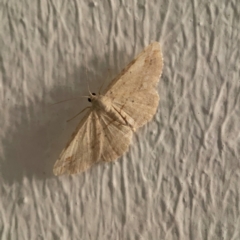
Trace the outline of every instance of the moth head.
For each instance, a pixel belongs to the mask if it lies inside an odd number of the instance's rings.
[[[89,95],[88,100],[89,102],[93,102],[96,98],[96,96],[97,98],[96,93],[90,93],[90,97]]]

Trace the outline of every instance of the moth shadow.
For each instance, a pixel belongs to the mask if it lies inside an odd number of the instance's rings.
[[[54,163],[80,121],[84,115],[83,113],[67,123],[67,121],[86,107],[91,105],[86,98],[79,98],[81,96],[88,95],[88,83],[83,79],[99,79],[94,81],[89,82],[90,88],[92,92],[97,92],[108,73],[103,61],[101,78],[91,71],[86,72],[85,67],[80,67],[72,74],[66,77],[67,83],[57,87],[53,87],[45,91],[47,95],[40,99],[36,99],[26,106],[20,105],[15,106],[11,109],[9,122],[12,124],[5,132],[2,142],[4,147],[3,150],[3,157],[1,165],[1,174],[4,180],[10,185],[14,182],[21,182],[25,177],[42,179],[51,178],[54,176],[52,172]],[[57,104],[52,104],[64,100],[78,97],[78,99]],[[94,70],[94,61],[92,67]],[[65,82],[60,79],[59,82]]]

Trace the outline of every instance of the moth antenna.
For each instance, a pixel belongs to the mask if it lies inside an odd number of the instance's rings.
[[[102,88],[106,81],[107,78],[108,80],[110,73],[110,69],[108,69],[108,74],[106,78],[104,80],[99,90],[98,94],[100,95],[101,93]]]
[[[51,105],[55,105],[60,103],[68,101],[75,100],[79,98],[88,98],[88,96],[81,96],[77,97],[64,100],[51,104]]]
[[[72,120],[80,114],[86,110],[87,109],[92,107],[87,107],[85,108],[81,111],[71,118],[66,121],[68,122]]]
[[[87,81],[88,87],[88,91],[90,95],[91,97],[92,95],[92,94],[89,87],[89,83]]]
[[[91,96],[92,96],[89,85],[89,79],[88,74],[88,70],[85,66],[86,75],[87,77],[86,82],[87,80],[88,91],[90,95]]]

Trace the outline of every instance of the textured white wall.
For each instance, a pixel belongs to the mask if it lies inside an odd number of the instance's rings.
[[[101,1],[61,0],[0,0],[0,97],[1,107],[0,132],[0,238],[4,240],[54,239],[145,239],[179,239],[240,240],[240,133],[240,77],[239,52],[240,40],[239,29],[240,5],[238,1],[213,0],[149,1],[131,1],[105,0]],[[90,81],[91,90],[96,91],[106,78],[108,82],[138,53],[153,40],[161,42],[165,65],[159,87],[161,100],[157,114],[151,122],[137,132],[128,153],[112,164],[99,164],[83,174],[72,176],[54,177],[52,173],[53,164],[82,116],[69,123],[65,122],[88,104],[84,98],[56,105],[51,104],[62,100],[88,94],[86,80]]]

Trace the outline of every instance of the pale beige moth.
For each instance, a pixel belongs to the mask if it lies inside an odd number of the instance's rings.
[[[127,151],[131,142],[132,136],[136,129],[142,126],[146,123],[151,120],[157,109],[159,101],[159,96],[156,88],[162,72],[163,63],[160,45],[158,42],[153,42],[140,53],[110,84],[102,95],[90,94],[89,101],[93,104],[79,124],[71,139],[60,155],[54,166],[53,171],[54,175],[69,174],[73,174],[83,172],[94,164],[102,161],[109,162],[115,160]]]

